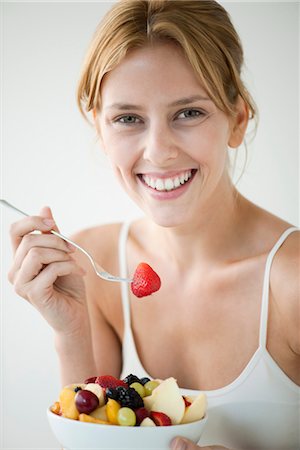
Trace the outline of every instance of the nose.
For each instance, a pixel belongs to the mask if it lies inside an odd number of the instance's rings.
[[[144,148],[144,153],[143,155],[144,159],[150,162],[154,165],[161,166],[168,166],[173,160],[177,158],[179,150],[174,133],[168,124],[158,123],[153,123],[149,128],[146,137]]]

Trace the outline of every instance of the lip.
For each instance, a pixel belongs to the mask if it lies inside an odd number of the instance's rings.
[[[160,200],[172,200],[177,198],[184,194],[188,189],[196,174],[198,170],[196,169],[186,169],[187,170],[173,171],[161,173],[155,172],[149,172],[141,174],[137,174],[137,178],[142,185],[153,198]],[[191,170],[192,174],[191,178],[182,185],[174,190],[166,191],[159,191],[147,185],[143,179],[141,175],[149,175],[150,177],[164,179],[175,177],[185,172],[189,171]]]

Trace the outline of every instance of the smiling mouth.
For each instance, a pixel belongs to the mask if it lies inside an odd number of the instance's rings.
[[[157,191],[163,192],[167,192],[176,190],[183,186],[191,181],[197,171],[196,169],[190,169],[177,174],[176,176],[164,178],[149,175],[145,174],[139,174],[137,175],[141,181],[149,187]]]

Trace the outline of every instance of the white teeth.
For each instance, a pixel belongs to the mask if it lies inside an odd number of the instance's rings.
[[[191,170],[188,171],[183,173],[173,178],[165,178],[167,179],[159,178],[152,178],[151,176],[147,175],[142,175],[143,181],[150,187],[157,190],[158,191],[170,191],[175,189],[181,186],[182,185],[191,178],[192,174]]]
[[[174,187],[176,188],[180,186],[180,181],[179,177],[176,177],[174,180]]]
[[[170,190],[174,189],[174,184],[171,178],[167,178],[169,179],[166,179],[164,183],[165,187],[166,190]]]
[[[157,179],[155,184],[155,188],[156,190],[161,191],[165,189],[164,182],[162,179]]]
[[[149,183],[150,187],[152,187],[154,189],[155,189],[156,183],[154,179],[150,179],[150,185]]]

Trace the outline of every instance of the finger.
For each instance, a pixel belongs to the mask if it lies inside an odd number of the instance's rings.
[[[63,251],[70,253],[75,251],[74,247],[70,245],[62,239],[52,234],[28,234],[23,237],[21,242],[16,251],[14,261],[10,272],[15,272],[19,270],[22,264],[24,259],[29,251],[34,247],[52,249]]]
[[[55,220],[52,213],[51,208],[48,206],[44,206],[40,211],[40,216],[44,218],[45,219],[49,219],[54,221],[54,225],[52,229],[58,232],[59,232],[59,230],[56,224],[55,225]]]
[[[171,445],[171,449],[174,450],[200,450],[200,447],[195,444],[189,440],[180,437],[176,437],[176,438],[172,440]],[[205,448],[203,447],[202,447],[202,450]],[[207,448],[206,446],[205,449]]]
[[[74,260],[70,260],[65,262],[56,262],[49,265],[39,273],[39,275],[32,282],[27,285],[27,296],[28,300],[32,303],[36,303],[38,299],[38,301],[44,301],[50,298],[52,294],[53,290],[53,286],[57,279],[64,276],[70,275],[85,276],[85,271],[79,266],[78,266]]]
[[[10,230],[10,237],[14,253],[21,242],[23,237],[28,234],[34,231],[38,231],[45,232],[50,231],[55,225],[53,219],[40,217],[41,216],[28,216],[19,221],[12,224]]]
[[[19,271],[15,272],[14,284],[24,285],[30,282],[37,277],[38,274],[48,265],[57,262],[70,261],[70,255],[65,252],[58,250],[35,247],[31,248],[24,259]]]

